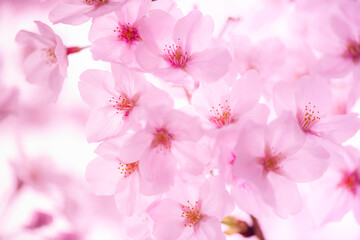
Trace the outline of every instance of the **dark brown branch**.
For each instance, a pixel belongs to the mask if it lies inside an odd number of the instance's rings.
[[[251,215],[252,225],[251,227],[247,222],[243,221],[231,216],[228,216],[223,219],[222,223],[228,225],[229,229],[224,232],[228,235],[236,234],[240,234],[244,237],[250,237],[255,236],[260,240],[265,240],[265,239],[260,226],[256,218],[252,216]]]

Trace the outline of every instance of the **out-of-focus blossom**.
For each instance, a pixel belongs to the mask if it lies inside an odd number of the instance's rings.
[[[314,67],[314,71],[326,77],[342,77],[349,73],[353,72],[357,79],[360,75],[360,31],[358,13],[360,11],[360,7],[358,3],[351,3],[349,0],[349,3],[342,3],[345,5],[350,5],[353,9],[350,11],[339,11],[342,13],[330,16],[329,24],[332,30],[327,33],[319,32],[322,34],[317,34],[314,38],[316,48],[323,53],[318,63]],[[344,8],[348,10],[348,7]]]
[[[33,215],[31,220],[30,221],[25,227],[25,228],[30,229],[35,229],[43,227],[52,223],[53,222],[53,218],[52,215],[50,215],[44,212],[40,211],[35,211]]]
[[[101,16],[116,10],[120,9],[127,0],[62,0],[49,14],[49,20],[55,24],[60,23],[75,25],[78,25],[84,23],[90,19]]]
[[[0,87],[0,93],[1,91],[0,100],[0,122],[8,116],[12,114],[16,114],[17,111],[18,99],[19,92],[17,88]]]
[[[339,161],[332,165],[323,177],[313,185],[313,189],[317,189],[313,194],[309,196],[309,205],[316,223],[322,225],[332,221],[340,221],[348,211],[353,210],[355,218],[359,224],[360,222],[360,154],[359,150],[351,146],[343,147],[337,152],[341,153]]]
[[[16,41],[24,46],[24,57],[23,68],[28,82],[41,86],[43,86],[51,92],[51,100],[56,101],[62,88],[64,79],[67,75],[67,68],[68,64],[67,55],[67,49],[59,36],[55,34],[51,28],[42,22],[35,21],[39,31],[39,34],[22,30],[16,35]]]

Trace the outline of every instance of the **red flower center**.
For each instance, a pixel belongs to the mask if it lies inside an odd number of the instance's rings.
[[[352,41],[350,41],[346,49],[343,54],[344,57],[350,59],[355,63],[358,63],[360,59],[360,42]]]
[[[159,130],[158,128],[154,134],[154,137],[152,141],[151,146],[154,148],[160,147],[160,150],[171,150],[171,145],[173,137],[172,136],[165,128],[160,128]]]
[[[125,43],[130,43],[134,41],[138,41],[141,39],[139,34],[137,28],[136,28],[132,26],[129,23],[125,25],[121,25],[117,27],[115,27],[117,28],[113,31],[118,33],[118,38],[122,41],[127,42]]]
[[[85,0],[85,2],[87,5],[91,5],[100,6],[100,5],[108,3],[108,0]]]
[[[355,195],[356,193],[357,187],[359,187],[360,185],[360,179],[356,170],[352,172],[344,172],[343,176],[338,186],[343,187],[344,187],[349,191]]]
[[[186,51],[184,52],[179,43],[179,45],[171,44],[173,45],[165,45],[164,52],[165,50],[165,59],[171,63],[171,65],[175,67],[184,69],[187,61],[188,61],[189,57],[188,52]]]
[[[131,99],[125,95],[120,95],[117,99],[113,97],[108,101],[112,103],[113,103],[113,107],[118,111],[115,113],[119,114],[119,112],[123,112],[123,113],[125,117],[129,116],[129,115],[135,106],[136,105],[136,101],[132,99]]]

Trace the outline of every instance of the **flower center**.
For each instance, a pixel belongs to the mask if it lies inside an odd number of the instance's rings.
[[[273,154],[269,147],[266,147],[265,150],[265,156],[261,158],[260,159],[261,166],[262,164],[264,168],[268,173],[270,171],[277,172],[281,167],[282,160],[286,158],[285,157],[284,155],[280,153],[276,154]]]
[[[154,137],[151,143],[151,147],[155,148],[160,147],[160,150],[171,150],[171,143],[173,138],[171,134],[164,128],[159,128],[161,129],[156,129],[156,132],[154,133]]]
[[[44,49],[46,48],[42,49],[42,53],[41,55],[44,59],[45,57],[45,61],[47,65],[51,66],[57,63],[57,58],[55,54],[53,49]]]
[[[127,42],[125,43],[130,43],[134,41],[138,41],[141,39],[139,34],[137,28],[136,28],[132,26],[128,23],[128,24],[118,26],[117,28],[113,31],[118,33],[118,38],[122,41]]]
[[[359,62],[360,58],[360,42],[352,41],[350,41],[344,53],[343,54],[344,57],[350,59],[355,63]]]
[[[87,5],[91,5],[100,6],[100,5],[108,3],[108,0],[85,0],[85,2]]]
[[[228,103],[228,100],[226,100],[224,105],[220,104],[215,108],[214,105],[210,110],[210,114],[212,115],[209,119],[209,121],[215,124],[217,128],[221,128],[233,122],[234,120],[231,116],[231,109]]]
[[[297,113],[297,117],[299,124],[303,131],[307,133],[311,133],[316,134],[311,131],[311,127],[317,123],[320,119],[319,114],[320,112],[315,109],[316,107],[315,105],[311,105],[311,102],[309,102],[305,107],[304,111],[298,111]]]
[[[133,100],[129,98],[125,95],[120,95],[118,98],[112,97],[113,98],[108,101],[112,103],[114,108],[117,110],[116,113],[119,114],[119,112],[123,112],[123,113],[125,117],[129,116],[130,112],[132,111],[136,104],[136,101]]]
[[[164,51],[165,51],[166,56],[166,60],[170,62],[172,66],[184,69],[187,61],[188,61],[189,58],[188,53],[187,51],[184,52],[180,45],[171,44],[173,45],[165,45]]]
[[[182,205],[182,213],[181,217],[186,219],[185,220],[184,226],[191,227],[195,225],[202,217],[200,213],[200,207],[198,203],[198,201],[196,201],[195,204],[195,206],[188,206]],[[189,203],[191,202],[187,201],[189,205],[191,204]]]
[[[342,178],[338,186],[343,187],[344,187],[349,191],[355,195],[356,193],[357,187],[360,186],[360,179],[358,175],[357,171],[352,171],[354,172],[346,172],[344,173]]]
[[[133,163],[127,164],[119,162],[119,167],[117,168],[121,171],[121,175],[125,178],[129,176],[133,173],[138,169],[138,165],[139,163],[138,161]]]

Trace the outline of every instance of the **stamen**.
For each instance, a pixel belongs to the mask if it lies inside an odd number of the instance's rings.
[[[356,195],[357,188],[360,187],[360,179],[356,170],[352,172],[345,172],[344,171],[343,176],[339,184],[338,185],[339,187],[343,187],[345,188],[353,194]]]
[[[141,39],[139,34],[137,28],[136,28],[132,26],[128,23],[128,24],[118,26],[117,28],[113,31],[118,33],[118,38],[122,41],[127,42],[125,43],[130,43],[134,41],[140,41]]]
[[[299,124],[303,131],[307,133],[311,133],[316,134],[311,131],[311,127],[317,123],[320,119],[320,118],[318,115],[321,113],[317,110],[315,105],[311,105],[311,102],[309,102],[305,107],[304,111],[298,111],[297,113],[297,117]]]
[[[184,69],[187,61],[188,61],[189,57],[188,52],[186,51],[184,52],[180,45],[180,39],[178,39],[179,43],[178,45],[173,44],[171,45],[165,45],[164,51],[166,56],[165,57],[166,60],[168,61],[175,67]]]
[[[54,52],[54,50],[49,48],[49,49],[44,48],[43,47],[42,52],[41,56],[46,59],[45,60],[47,65],[51,66],[57,63],[57,58]]]
[[[195,206],[189,206],[182,205],[182,213],[181,217],[184,218],[185,218],[184,226],[187,227],[191,227],[195,225],[202,217],[200,213],[200,207],[198,201],[196,201],[195,204]],[[188,201],[186,202],[190,205],[190,202]]]
[[[85,3],[88,5],[100,6],[100,5],[108,3],[108,0],[85,0]]]
[[[113,97],[108,101],[113,104],[113,106],[117,111],[116,113],[118,114],[123,111],[124,117],[128,117],[131,112],[136,105],[136,101],[132,99],[131,99],[124,94],[122,95],[121,95],[117,98]]]
[[[173,137],[165,128],[159,128],[161,129],[156,129],[156,131],[154,134],[154,139],[152,140],[151,147],[154,148],[158,148],[159,146],[159,150],[171,150],[171,145]]]
[[[139,162],[138,161],[133,163],[127,164],[119,162],[119,167],[117,168],[121,171],[121,175],[125,178],[129,176],[137,170],[138,170],[138,166]]]
[[[358,63],[360,59],[360,42],[352,41],[350,41],[346,49],[343,54],[343,57],[349,59],[353,61],[353,63]]]
[[[233,122],[234,121],[231,116],[231,109],[229,105],[228,100],[226,100],[224,105],[220,104],[219,103],[216,109],[214,106],[210,109],[210,114],[214,116],[209,117],[209,121],[215,124],[217,128],[221,128]]]

